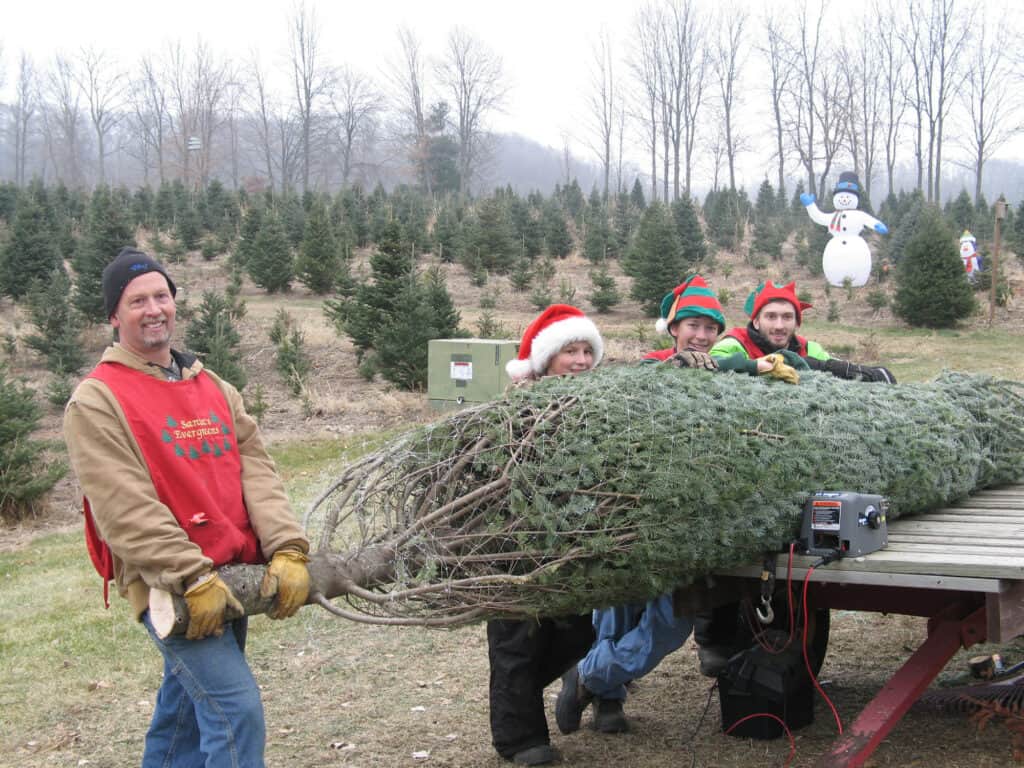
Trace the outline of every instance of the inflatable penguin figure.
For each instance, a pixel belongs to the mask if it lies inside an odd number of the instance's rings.
[[[969,280],[973,283],[976,279],[978,274],[983,268],[980,255],[977,251],[977,242],[975,237],[967,230],[965,230],[959,241],[960,247],[960,256],[962,260]]]
[[[822,263],[825,276],[831,285],[841,287],[847,278],[855,288],[865,285],[871,273],[871,254],[868,245],[860,236],[861,229],[868,227],[881,234],[888,234],[887,226],[865,212],[858,210],[860,187],[857,173],[846,171],[841,173],[833,193],[832,201],[835,213],[826,213],[817,208],[814,194],[804,193],[800,198],[813,222],[827,226],[832,237],[825,249]]]

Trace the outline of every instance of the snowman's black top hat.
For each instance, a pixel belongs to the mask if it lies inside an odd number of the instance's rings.
[[[840,175],[832,194],[843,192],[851,192],[859,198],[860,190],[860,184],[856,173],[851,171],[843,171]]]

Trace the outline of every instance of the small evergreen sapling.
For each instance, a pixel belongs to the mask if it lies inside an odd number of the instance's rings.
[[[40,414],[33,391],[22,384],[8,380],[4,372],[0,369],[0,518],[15,522],[36,513],[43,497],[67,471],[63,463],[46,459],[46,444],[29,437],[38,425]]]
[[[917,220],[916,232],[907,243],[897,269],[898,283],[893,305],[895,313],[911,325],[935,328],[949,328],[970,315],[977,306],[959,255],[955,238],[936,208],[929,206],[923,209]]]

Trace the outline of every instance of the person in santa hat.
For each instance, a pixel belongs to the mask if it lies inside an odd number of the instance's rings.
[[[489,700],[492,743],[502,757],[519,765],[545,765],[558,761],[561,757],[550,743],[543,696],[544,688],[560,676],[587,652],[594,640],[591,613],[582,615],[534,620],[490,620],[487,625],[488,651],[490,666]],[[521,386],[546,376],[575,375],[588,371],[600,363],[605,348],[597,326],[580,310],[570,305],[556,304],[547,308],[525,329],[516,358],[505,365],[514,385]]]

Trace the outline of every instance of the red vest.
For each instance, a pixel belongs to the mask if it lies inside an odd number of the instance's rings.
[[[259,563],[264,562],[257,536],[252,528],[242,495],[241,468],[231,413],[223,394],[210,377],[201,372],[188,380],[172,382],[153,377],[117,363],[101,363],[88,375],[107,384],[117,400],[143,455],[159,500],[168,507],[188,536],[217,567],[232,562]],[[86,538],[94,564],[106,579],[112,578],[108,549],[94,528],[90,507],[85,500]]]
[[[725,334],[726,337],[734,338],[742,344],[749,358],[754,359],[761,357],[771,352],[766,352],[756,345],[750,337],[747,328],[734,328]],[[798,354],[804,357],[807,357],[807,340],[798,335],[795,337],[799,345]]]
[[[663,362],[672,357],[677,352],[673,347],[666,349],[653,351],[646,354],[642,359],[645,360],[651,360]]]

